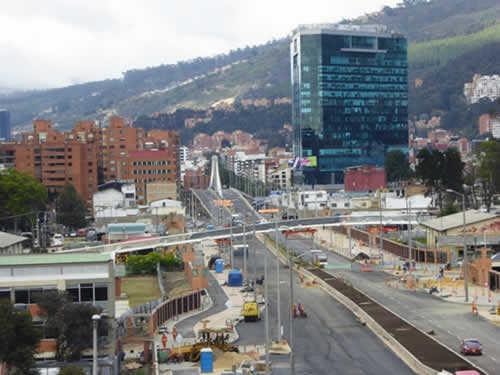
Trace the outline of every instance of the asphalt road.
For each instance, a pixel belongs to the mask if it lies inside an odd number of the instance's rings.
[[[477,338],[482,342],[484,350],[483,356],[467,357],[470,361],[479,366],[491,374],[500,374],[500,328],[483,318],[472,314],[470,306],[449,302],[422,292],[408,291],[392,288],[385,285],[385,279],[390,277],[387,273],[374,271],[370,272],[357,272],[342,270],[343,277],[351,282],[354,287],[364,292],[375,300],[412,323],[418,328],[427,332],[431,330],[435,331],[435,338],[452,349],[458,352],[461,339],[467,338]],[[318,247],[308,239],[288,241],[289,246],[298,253]],[[337,254],[328,252],[328,264],[346,264],[350,263],[345,258]],[[335,275],[338,271],[328,271]]]
[[[374,374],[414,374],[409,368],[367,328],[359,323],[351,312],[319,288],[303,288],[294,274],[295,301],[305,304],[308,317],[304,319],[295,319],[295,332],[296,374]],[[249,252],[248,270],[253,277],[253,261],[257,261],[256,274],[260,275],[264,273],[264,264],[267,253],[269,270],[268,286],[269,290],[269,308],[271,332],[271,338],[277,339],[277,296],[276,259],[254,236],[248,236]],[[237,328],[240,335],[237,345],[265,344],[264,320],[254,323],[241,323]],[[289,302],[288,286],[289,272],[280,264],[280,284],[282,325],[284,326],[284,337],[289,338]],[[272,356],[273,374],[289,374],[288,356]],[[243,256],[236,256],[234,265],[240,269],[243,265]],[[242,206],[241,211],[247,211]]]

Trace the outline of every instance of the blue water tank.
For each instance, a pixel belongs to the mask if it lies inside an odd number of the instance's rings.
[[[205,349],[201,349],[200,361],[201,363],[201,372],[204,373],[212,373],[213,371],[213,354],[212,349],[208,348],[203,348]]]
[[[242,274],[241,271],[237,270],[233,270],[229,272],[228,277],[228,286],[234,287],[238,287],[242,286],[243,282]]]
[[[216,273],[223,273],[224,265],[224,261],[221,259],[219,259],[215,261],[215,269]]]

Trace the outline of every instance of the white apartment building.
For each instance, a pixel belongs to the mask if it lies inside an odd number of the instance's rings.
[[[473,81],[469,83],[465,83],[464,88],[464,95],[468,103],[471,104],[477,103],[481,99],[488,98],[493,101],[500,97],[500,75],[486,76],[482,76],[478,74],[474,74]]]
[[[179,158],[181,163],[185,163],[188,160],[190,160],[190,155],[189,148],[185,146],[180,146],[179,149]]]
[[[491,120],[491,124],[492,136],[497,139],[500,139],[500,117],[497,117]]]
[[[242,176],[248,176],[255,177],[255,175],[259,176],[261,181],[264,176],[265,179],[265,174],[255,166],[265,164],[265,160],[269,158],[264,153],[258,154],[247,154],[244,152],[239,151],[234,154],[234,156],[227,156],[227,164],[232,171],[237,175]]]

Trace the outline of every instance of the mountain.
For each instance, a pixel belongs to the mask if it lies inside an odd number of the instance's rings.
[[[148,116],[160,112],[173,112],[181,108],[204,109],[222,101],[238,103],[247,99],[274,99],[290,96],[289,40],[285,38],[269,42],[264,45],[241,48],[225,54],[139,70],[129,70],[119,79],[99,81],[57,89],[19,93],[0,97],[0,108],[7,108],[11,110],[12,125],[17,126],[29,124],[34,117],[50,119],[61,129],[71,128],[76,120],[95,119],[105,121],[110,115],[122,115],[148,124]],[[443,118],[455,111],[453,128],[467,135],[474,135],[475,125],[457,115],[468,108],[463,99],[463,84],[471,80],[474,73],[485,74],[499,73],[500,41],[500,3],[496,0],[405,0],[395,8],[385,7],[380,11],[352,20],[343,21],[351,23],[381,23],[408,36],[409,44],[410,119],[424,114],[443,113]],[[219,120],[208,125],[196,125],[194,130],[184,130],[184,140],[189,142],[189,134],[203,129],[210,132],[223,123]],[[291,113],[282,112],[287,105],[269,107],[262,111],[279,112],[276,121],[290,122]],[[227,130],[242,128],[247,121],[231,115],[231,126],[224,122],[223,127]],[[172,123],[164,116],[165,121],[151,120],[156,126],[171,127]],[[472,114],[484,109],[473,106]],[[178,121],[178,126],[182,128],[185,118]],[[418,88],[414,83],[417,79],[422,83]],[[451,127],[450,121],[444,121],[445,126]],[[281,128],[282,122],[274,128]]]

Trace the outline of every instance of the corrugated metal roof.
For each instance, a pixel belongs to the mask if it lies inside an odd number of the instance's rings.
[[[59,253],[61,254],[21,255],[10,255],[0,256],[0,266],[29,265],[56,264],[81,263],[92,263],[109,261],[111,258],[110,254],[103,254],[91,253],[87,254],[77,253],[65,254]]]
[[[458,213],[438,218],[423,222],[421,225],[438,231],[445,231],[454,228],[459,227],[463,225],[463,211]],[[498,215],[490,213],[483,212],[476,210],[467,210],[466,213],[466,225],[469,225],[496,218]]]
[[[27,240],[29,238],[20,236],[4,232],[0,232],[0,248],[5,248],[23,241]]]

